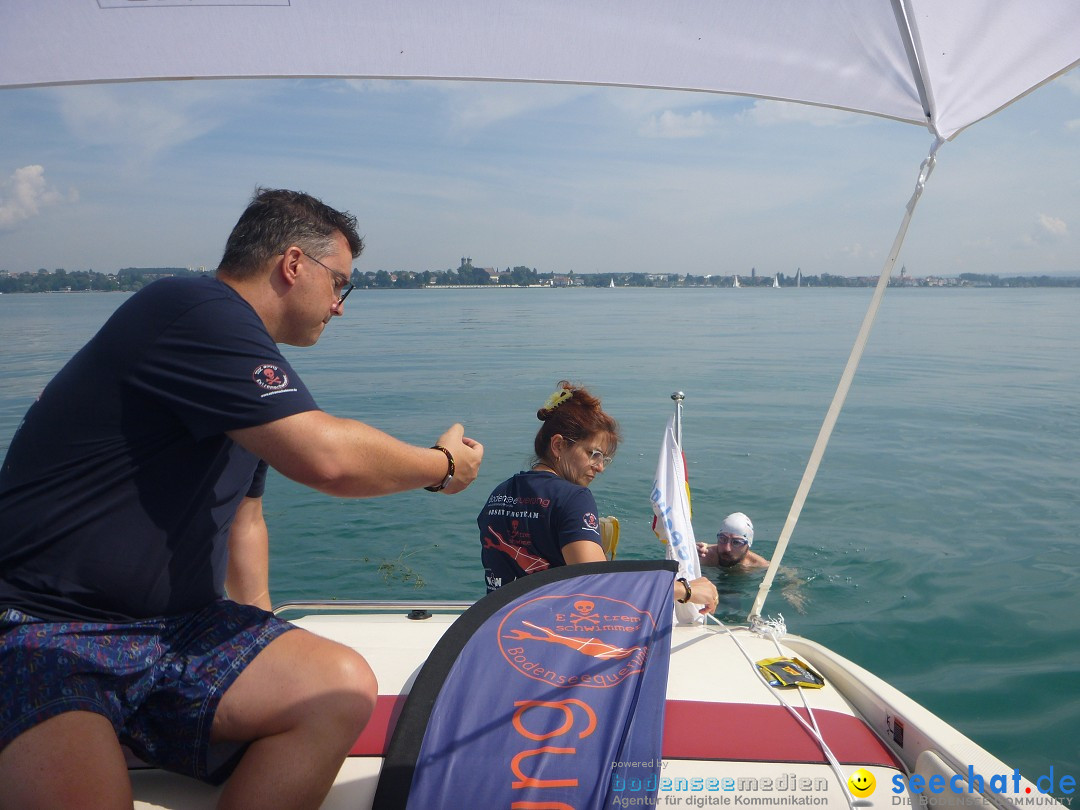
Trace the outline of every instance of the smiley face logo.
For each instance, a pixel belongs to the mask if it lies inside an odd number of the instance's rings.
[[[876,780],[872,773],[861,767],[850,775],[847,783],[850,790],[853,795],[861,798],[870,796],[874,791],[876,787]]]

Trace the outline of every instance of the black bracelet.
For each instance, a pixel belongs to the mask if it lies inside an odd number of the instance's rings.
[[[453,457],[449,450],[439,445],[434,445],[431,449],[439,450],[446,455],[448,463],[448,473],[439,485],[423,487],[426,491],[439,492],[446,488],[452,480],[455,472],[455,462]]]
[[[678,599],[677,601],[684,604],[690,601],[692,595],[692,591],[689,583],[686,578],[680,578],[675,581],[682,583],[685,589],[685,597],[682,599]]]

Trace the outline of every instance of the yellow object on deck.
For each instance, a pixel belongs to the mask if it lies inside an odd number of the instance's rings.
[[[601,533],[601,544],[605,554],[609,561],[614,560],[619,540],[619,522],[617,518],[613,516],[600,517]]]

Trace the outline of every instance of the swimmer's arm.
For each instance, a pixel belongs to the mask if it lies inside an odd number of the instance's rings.
[[[796,569],[781,566],[778,573],[782,574],[785,580],[780,592],[787,600],[800,614],[805,615],[807,597],[802,587],[803,583]]]

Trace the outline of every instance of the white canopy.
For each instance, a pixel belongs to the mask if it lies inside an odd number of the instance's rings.
[[[1080,2],[1073,0],[623,0],[602,3],[595,0],[331,0],[0,0],[0,87],[156,79],[243,77],[370,77],[484,79],[580,83],[691,89],[798,101],[874,114],[928,126],[933,133],[946,139],[1080,62]]]

